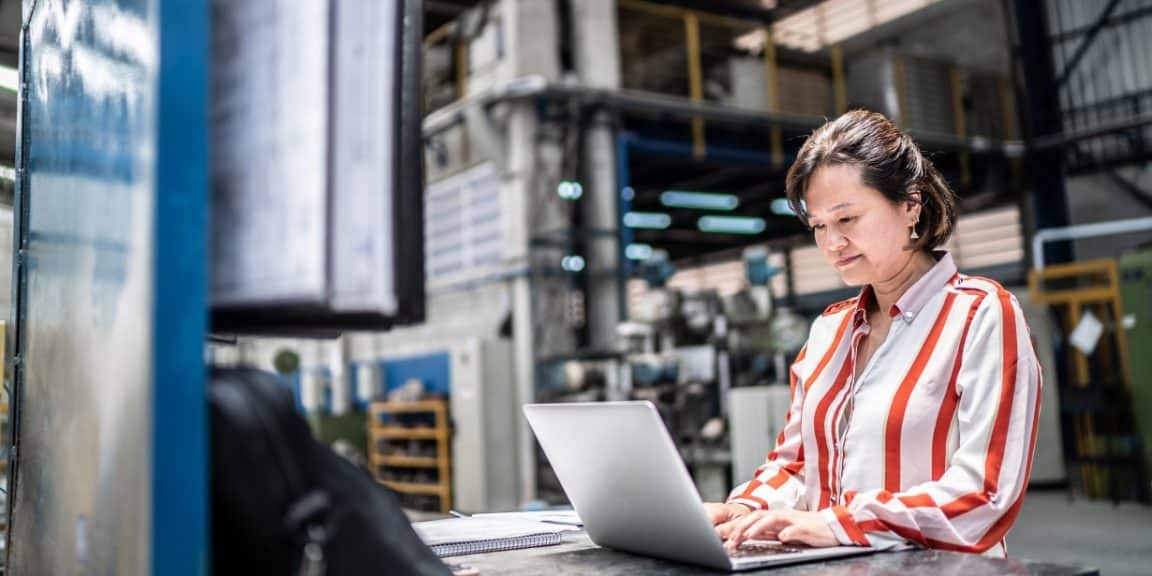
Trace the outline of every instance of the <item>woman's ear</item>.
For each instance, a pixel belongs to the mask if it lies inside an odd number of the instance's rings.
[[[922,194],[918,191],[911,191],[905,203],[905,208],[914,221],[918,221],[921,213],[922,205]]]

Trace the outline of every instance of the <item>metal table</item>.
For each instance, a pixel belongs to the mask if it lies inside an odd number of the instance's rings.
[[[585,533],[571,533],[561,545],[521,550],[447,558],[451,564],[465,564],[477,568],[482,576],[495,575],[525,576],[532,575],[560,576],[592,574],[610,576],[621,575],[676,575],[717,574],[710,570],[601,548],[592,543]],[[1032,575],[1055,576],[1090,576],[1100,574],[1094,568],[1039,562],[1013,558],[999,559],[970,554],[929,550],[872,554],[868,556],[742,572],[740,574],[845,576],[927,574],[933,576]]]

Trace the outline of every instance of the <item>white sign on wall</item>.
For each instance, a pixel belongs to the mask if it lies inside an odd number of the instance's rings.
[[[425,192],[425,250],[426,276],[430,282],[499,266],[504,256],[503,208],[500,193],[500,176],[492,163],[485,163],[431,184]]]

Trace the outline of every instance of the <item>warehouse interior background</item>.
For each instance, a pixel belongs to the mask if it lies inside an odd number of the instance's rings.
[[[992,278],[1011,290],[1022,304],[1044,372],[1043,408],[1028,500],[1007,545],[1012,556],[1096,566],[1108,574],[1143,574],[1152,555],[1152,358],[1152,68],[1152,0],[425,0],[423,53],[424,266],[427,315],[421,324],[327,338],[225,337],[212,342],[213,363],[273,370],[291,388],[318,438],[357,460],[397,491],[413,516],[564,506],[566,497],[519,411],[522,403],[645,399],[658,406],[704,500],[720,500],[760,464],[783,422],[788,403],[787,367],[803,345],[810,321],[831,304],[857,295],[826,262],[785,199],[785,174],[807,134],[831,118],[857,107],[881,112],[912,135],[959,194],[960,219],[948,248],[962,272]],[[12,318],[12,230],[16,157],[21,1],[2,0],[0,15],[0,310]],[[1072,336],[1087,318],[1100,328],[1086,349]],[[396,404],[417,401],[428,408],[427,416],[395,415]]]

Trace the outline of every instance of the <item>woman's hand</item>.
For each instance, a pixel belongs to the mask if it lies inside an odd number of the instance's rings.
[[[737,519],[750,513],[751,509],[745,506],[737,504],[719,503],[712,503],[706,502],[704,505],[714,527]]]
[[[717,532],[730,548],[735,548],[747,540],[776,540],[786,543],[801,543],[814,547],[827,547],[840,545],[835,535],[818,512],[790,510],[762,510],[747,513],[717,526]]]

